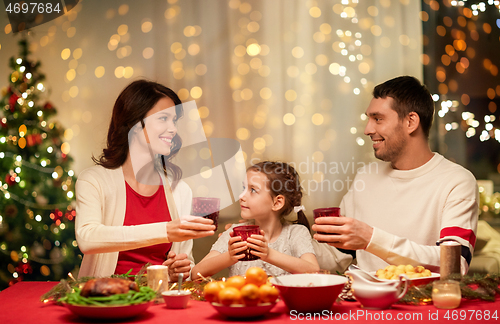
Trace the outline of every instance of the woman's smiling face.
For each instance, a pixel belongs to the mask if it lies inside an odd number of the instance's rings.
[[[170,98],[164,97],[158,101],[156,105],[147,113],[144,120],[145,126],[144,132],[146,137],[146,141],[150,144],[152,150],[155,154],[168,155],[171,153],[172,141],[177,133],[176,123],[177,117],[174,103]]]

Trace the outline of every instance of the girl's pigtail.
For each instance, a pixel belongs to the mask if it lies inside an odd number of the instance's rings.
[[[306,226],[309,231],[310,231],[310,226],[308,221],[307,218],[302,210],[300,210],[297,214],[297,219],[296,223],[299,224]]]

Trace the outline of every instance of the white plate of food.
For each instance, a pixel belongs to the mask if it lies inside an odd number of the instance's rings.
[[[122,319],[136,316],[145,311],[152,304],[156,294],[150,287],[140,287],[134,282],[126,279],[110,278],[100,278],[87,281],[83,287],[74,287],[73,290],[58,300],[71,311],[77,315],[88,318],[97,319]]]
[[[123,319],[133,317],[138,315],[146,311],[149,306],[153,304],[153,301],[143,303],[130,305],[108,306],[100,306],[78,305],[63,303],[67,308],[75,314],[84,317],[94,319]]]
[[[441,274],[432,272],[422,266],[418,266],[414,267],[410,265],[390,265],[382,269],[375,271],[369,272],[374,276],[382,280],[399,280],[399,273],[407,275],[412,286],[424,285],[436,280],[439,280]]]

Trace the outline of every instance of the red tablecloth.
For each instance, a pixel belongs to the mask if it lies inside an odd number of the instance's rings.
[[[498,323],[500,315],[500,297],[494,302],[488,302],[463,300],[459,308],[452,310],[436,309],[433,305],[426,306],[394,305],[391,309],[380,311],[367,310],[360,308],[359,303],[345,302],[333,306],[330,313],[325,312],[316,316],[315,321],[332,321],[344,323],[412,323],[450,323],[454,322],[467,323]],[[40,301],[40,297],[54,286],[57,282],[20,282],[0,293],[0,324],[39,323],[74,323],[97,322],[76,316],[66,308],[52,303],[45,304]],[[188,323],[202,324],[219,322],[236,323],[241,321],[222,317],[208,302],[190,301],[187,309],[177,310],[167,309],[163,303],[149,307],[147,311],[136,317],[125,320],[129,323],[177,323],[181,324]],[[268,314],[263,317],[250,320],[257,322],[278,323],[314,320],[305,316],[306,314],[289,313],[283,302],[279,302]]]

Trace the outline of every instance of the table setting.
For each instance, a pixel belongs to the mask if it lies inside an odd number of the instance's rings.
[[[412,302],[403,302],[404,298],[384,309],[367,309],[358,301],[349,301],[336,298],[323,309],[315,312],[302,312],[307,309],[290,309],[291,299],[309,298],[314,306],[324,302],[324,294],[314,294],[297,293],[292,289],[300,289],[313,292],[322,289],[335,289],[338,297],[348,279],[344,275],[332,274],[299,274],[268,279],[271,284],[275,284],[281,296],[273,303],[267,305],[247,306],[243,305],[225,306],[213,305],[203,297],[203,287],[214,281],[184,282],[181,289],[190,292],[190,298],[184,308],[168,308],[163,299],[157,299],[143,304],[144,310],[138,310],[138,306],[107,306],[105,312],[108,317],[90,318],[88,312],[83,316],[53,300],[40,298],[49,291],[61,284],[56,282],[21,282],[5,290],[0,293],[0,322],[5,323],[33,322],[62,323],[75,323],[103,321],[146,323],[161,323],[167,320],[174,320],[203,323],[252,321],[263,322],[295,322],[299,320],[334,320],[342,322],[354,322],[360,320],[367,323],[374,323],[383,320],[399,322],[419,322],[435,320],[444,321],[453,319],[473,323],[497,322],[500,303],[498,297],[489,300],[479,298],[469,299],[464,297],[457,308],[452,309],[436,308],[427,297],[414,298]],[[479,279],[480,286],[474,283],[465,287],[476,287],[475,291],[484,285],[482,281],[488,281],[492,285],[500,283],[498,276]],[[289,279],[292,282],[290,293],[283,290]],[[177,294],[177,284],[170,284],[172,293]],[[433,284],[428,284],[417,288],[426,291],[425,287]],[[128,311],[134,313],[129,316],[123,313]],[[312,278],[322,278],[314,282]],[[331,281],[339,281],[332,285]],[[278,280],[282,282],[283,285],[278,284]],[[412,290],[412,286],[405,295]],[[323,279],[329,277],[336,279]]]
[[[135,276],[128,273],[107,278],[73,278],[70,273],[68,279],[58,282],[20,282],[0,293],[0,323],[32,322],[73,323],[104,321],[144,323],[160,323],[166,320],[198,323],[255,321],[260,322],[290,322],[305,320],[334,320],[342,322],[353,322],[361,320],[365,323],[373,323],[382,321],[409,322],[435,321],[440,322],[450,320],[474,323],[497,322],[500,308],[500,275],[464,276],[460,274],[460,246],[451,242],[444,242],[441,246],[441,258],[440,273],[434,273],[420,265],[390,265],[376,271],[366,271],[352,263],[345,272],[333,274],[326,270],[310,273],[269,276],[264,269],[255,266],[247,269],[245,274],[219,278],[205,277],[198,273],[200,279],[186,280],[179,274],[177,282],[169,282],[168,266],[146,264]],[[248,236],[256,230],[250,226],[241,226],[242,236]],[[210,214],[210,202],[202,201],[204,212]],[[318,218],[337,210],[333,209],[316,213]]]

